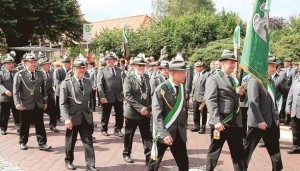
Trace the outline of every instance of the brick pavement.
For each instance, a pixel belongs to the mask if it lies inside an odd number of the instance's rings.
[[[25,171],[34,171],[38,170],[47,171],[62,171],[66,170],[64,166],[64,136],[65,132],[62,124],[58,124],[59,133],[50,132],[48,126],[49,120],[48,116],[45,116],[45,121],[48,138],[48,144],[52,146],[53,148],[51,152],[45,152],[37,149],[37,145],[34,128],[31,126],[29,142],[27,144],[30,148],[26,151],[19,150],[18,139],[11,118],[9,124],[8,133],[6,136],[0,135],[0,170],[19,170],[19,168]],[[134,139],[132,157],[136,163],[132,164],[128,164],[124,162],[122,157],[123,143],[123,139],[112,135],[105,137],[100,134],[99,126],[95,131],[96,142],[94,144],[96,159],[96,167],[102,171],[146,171],[147,169],[144,163],[143,147],[140,138],[139,129]],[[206,134],[202,135],[188,131],[188,144],[187,142],[190,166],[191,170],[200,170],[200,168],[204,168],[206,161],[206,155],[210,140],[209,139],[208,129]],[[281,150],[284,170],[289,171],[295,171],[299,170],[300,162],[300,154],[288,155],[287,152],[291,147],[291,138],[289,139],[281,139]],[[257,148],[253,156],[249,167],[249,171],[266,171],[271,170],[271,162],[265,148]],[[217,170],[220,171],[232,171],[233,169],[227,144],[225,144],[219,160]],[[85,165],[83,147],[79,139],[76,144],[74,165],[77,166],[77,170],[85,170]],[[165,155],[160,170],[165,171],[177,170],[175,162],[172,158],[170,151],[168,150]],[[285,138],[290,136],[290,130],[286,127],[282,127],[281,132],[283,132]],[[114,122],[114,117],[111,117],[108,132],[112,134]],[[94,117],[95,123],[99,125],[100,115],[94,112]],[[192,126],[192,115],[189,115],[189,126]]]

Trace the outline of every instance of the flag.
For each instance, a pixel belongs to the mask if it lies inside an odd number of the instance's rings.
[[[245,41],[243,49],[242,58],[241,56],[240,66],[243,70],[254,78],[258,80],[258,82],[262,85],[265,92],[267,92],[268,86],[268,65],[269,43],[269,36],[268,32],[269,24],[269,13],[271,0],[252,0],[252,10],[248,21]]]
[[[122,41],[121,51],[123,56],[123,57],[127,58],[129,55],[128,39],[128,28],[126,24],[125,24],[123,28]]]
[[[240,48],[240,26],[236,26],[235,30],[234,31],[234,36],[233,40],[234,46],[235,49]]]

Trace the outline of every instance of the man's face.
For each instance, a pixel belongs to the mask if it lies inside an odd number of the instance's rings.
[[[186,78],[186,70],[178,70],[176,71],[169,71],[169,73],[171,76],[173,80],[172,81],[177,84],[182,83],[184,83]]]
[[[169,70],[166,68],[162,68],[161,70],[161,74],[165,77],[167,77],[169,74]]]
[[[157,65],[153,66],[153,71],[158,71],[159,70],[159,66],[155,66]]]
[[[291,62],[284,61],[286,62],[284,62],[284,67],[287,68],[291,66]]]
[[[25,65],[29,71],[33,72],[34,71],[35,71],[37,65],[37,61],[25,61]]]
[[[110,58],[108,59],[106,59],[107,66],[112,68],[113,66],[114,68],[115,60]]]
[[[194,69],[198,72],[202,72],[204,69],[204,67],[202,66],[198,66]]]
[[[215,61],[214,64],[214,68],[217,69],[221,66],[220,65],[219,61]]]
[[[145,70],[145,65],[143,64],[134,64],[133,66],[135,70],[139,75],[143,75]]]
[[[10,63],[5,63],[4,66],[8,71],[12,71],[14,68],[14,63],[12,62],[8,62]]]
[[[268,64],[268,76],[271,77],[274,73],[275,75],[276,69],[276,64]]]
[[[225,73],[229,75],[230,74],[233,72],[235,67],[236,61],[230,60],[225,60],[221,62],[221,68]]]
[[[71,65],[71,63],[69,62],[64,62],[66,63],[62,63],[63,67],[66,69],[70,69]]]
[[[75,67],[73,68],[74,76],[79,79],[82,79],[85,73],[86,69],[86,67],[84,66],[82,67]]]
[[[44,71],[48,72],[50,69],[50,63],[45,63],[47,64],[43,64],[41,67]]]

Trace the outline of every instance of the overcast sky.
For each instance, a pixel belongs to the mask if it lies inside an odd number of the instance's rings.
[[[109,19],[118,18],[137,15],[146,14],[151,15],[152,9],[152,0],[77,0],[81,6],[82,14],[83,12],[85,19],[92,22],[95,21],[99,21]],[[300,11],[299,4],[300,0],[272,0],[270,16],[274,18],[274,16],[287,18],[292,15],[299,15]],[[212,0],[215,4],[216,9],[219,11],[224,7],[226,11],[230,11],[237,12],[242,19],[246,20],[250,11],[250,0]]]

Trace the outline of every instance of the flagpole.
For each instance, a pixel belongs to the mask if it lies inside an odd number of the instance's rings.
[[[237,71],[239,71],[236,76],[237,76],[238,79],[239,77],[239,81],[238,86],[241,86],[243,76],[243,72],[245,72],[240,68],[239,70],[240,54],[240,30],[239,21],[237,21],[237,25],[238,24],[235,29],[234,32],[233,45],[234,43],[234,53],[236,57],[237,61],[238,59],[237,66]],[[240,74],[239,76],[238,78],[238,74]]]

